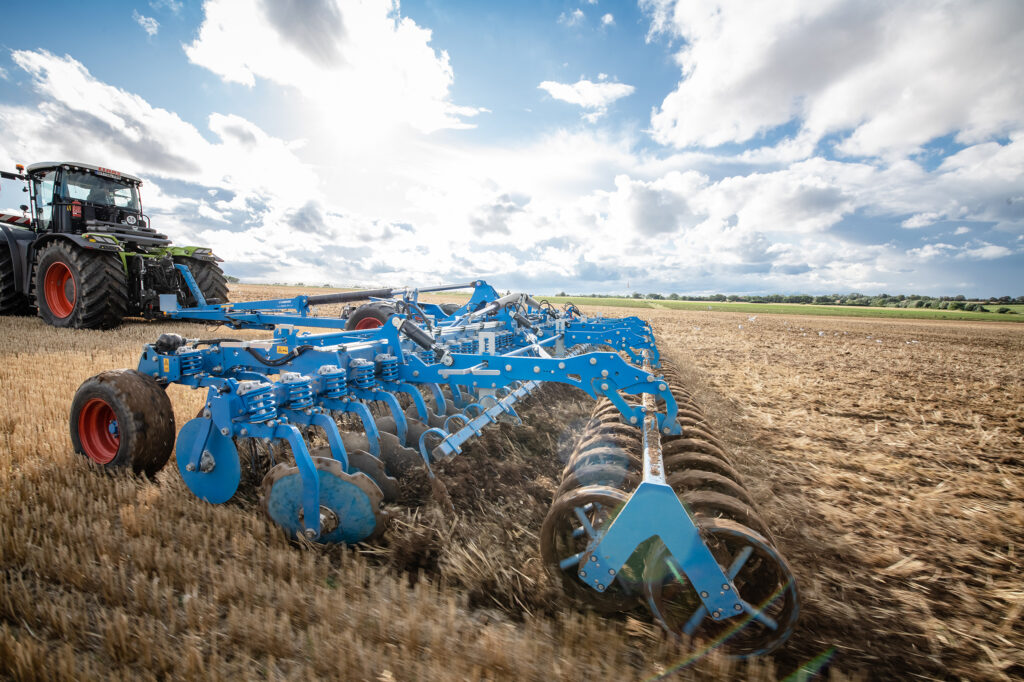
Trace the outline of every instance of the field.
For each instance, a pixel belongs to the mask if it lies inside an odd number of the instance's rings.
[[[539,679],[646,678],[672,671],[682,678],[803,679],[824,664],[823,679],[1010,679],[1024,677],[1024,591],[1020,575],[1024,530],[1024,326],[990,322],[758,315],[728,310],[674,310],[668,307],[603,310],[652,320],[663,352],[682,372],[712,421],[796,574],[802,597],[801,620],[788,644],[770,659],[734,664],[715,652],[696,658],[692,644],[670,641],[639,612],[615,619],[581,611],[562,596],[540,569],[535,539],[566,453],[589,413],[589,400],[568,389],[546,390],[523,409],[525,428],[495,427],[458,458],[438,468],[456,506],[454,518],[433,502],[423,476],[410,477],[381,544],[353,549],[296,548],[263,518],[250,495],[217,507],[198,502],[184,486],[172,462],[152,481],[98,473],[71,451],[66,412],[78,383],[102,369],[134,366],[141,345],[172,329],[193,336],[225,336],[224,330],[135,322],[109,332],[54,330],[34,318],[0,318],[0,675],[25,680],[155,678]],[[196,413],[203,396],[177,386],[169,390],[179,426]],[[291,295],[294,290],[235,286],[233,298]]]

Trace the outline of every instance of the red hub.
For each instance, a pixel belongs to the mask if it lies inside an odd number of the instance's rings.
[[[99,464],[107,464],[115,458],[119,449],[120,441],[116,415],[110,405],[100,398],[92,398],[83,406],[78,419],[79,438],[84,452],[89,458]]]
[[[383,323],[378,319],[371,317],[366,317],[358,322],[355,327],[356,330],[363,330],[377,328],[383,326]]]
[[[58,261],[51,264],[46,271],[44,278],[44,294],[47,306],[55,316],[62,319],[68,317],[74,309],[77,294],[75,280],[70,270],[66,264]]]

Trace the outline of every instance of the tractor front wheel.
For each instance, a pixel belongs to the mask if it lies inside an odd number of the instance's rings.
[[[70,434],[75,451],[107,469],[130,468],[134,473],[152,476],[164,466],[169,458],[175,438],[175,420],[170,400],[158,382],[149,376],[130,369],[103,372],[88,379],[80,386],[73,399],[70,416]]]
[[[59,241],[46,245],[40,252],[36,263],[35,284],[35,296],[39,316],[51,326],[93,329],[111,328],[119,324],[127,311],[128,297],[127,285],[121,262],[115,254],[82,250],[67,242]]]

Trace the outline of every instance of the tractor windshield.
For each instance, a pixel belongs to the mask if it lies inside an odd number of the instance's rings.
[[[108,206],[113,206],[133,211],[140,211],[140,205],[138,187],[133,184],[122,180],[100,176],[92,173],[80,171],[67,171],[64,175],[63,192],[65,200],[78,200]]]

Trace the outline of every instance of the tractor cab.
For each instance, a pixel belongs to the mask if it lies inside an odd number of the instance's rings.
[[[36,230],[42,232],[77,233],[105,231],[112,227],[116,231],[148,228],[148,219],[143,215],[139,189],[142,181],[136,177],[105,168],[79,163],[49,163],[34,164],[28,167],[27,172],[32,200],[31,204]]]

